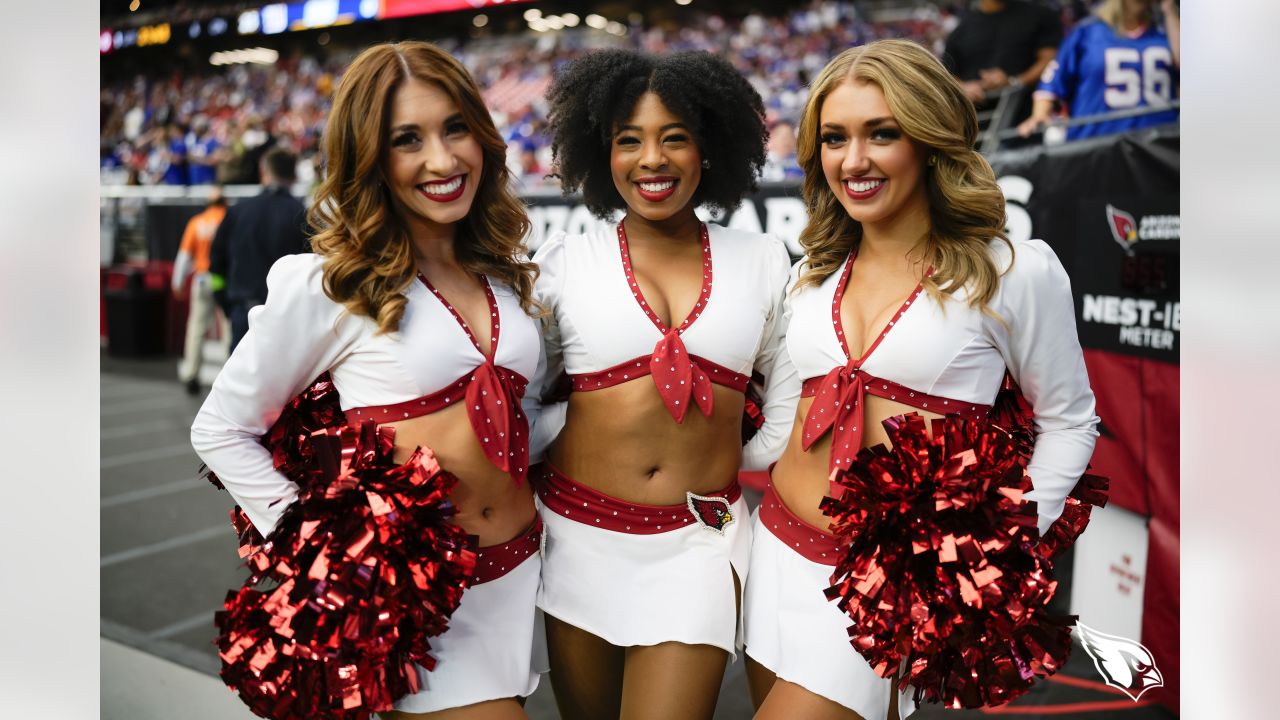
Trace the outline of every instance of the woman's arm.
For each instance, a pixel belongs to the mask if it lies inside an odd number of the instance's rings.
[[[996,309],[1008,325],[1007,329],[994,319],[988,319],[989,334],[1033,410],[1036,439],[1027,472],[1035,489],[1025,497],[1038,503],[1039,529],[1042,535],[1062,513],[1065,500],[1089,465],[1097,438],[1095,404],[1075,325],[1075,308],[1068,275],[1056,256],[1043,241],[1016,242],[1013,265],[1002,278]]]
[[[789,304],[786,299],[794,277],[790,267],[790,257],[782,241],[776,241],[769,291],[772,295],[773,305],[763,333],[754,368],[765,377],[762,411],[765,421],[756,434],[743,449],[741,469],[745,471],[758,471],[767,469],[783,452],[790,435],[800,391],[800,383],[787,351],[785,339],[789,318]]]
[[[1023,137],[1028,137],[1045,126],[1051,119],[1055,99],[1050,95],[1037,92],[1033,97],[1033,106],[1030,116],[1018,125],[1018,133]]]
[[[249,311],[250,329],[216,379],[191,428],[191,442],[198,455],[212,469],[263,536],[270,534],[283,511],[297,495],[297,485],[274,469],[271,453],[258,442],[279,416],[284,406],[320,375],[342,361],[360,325],[322,291],[322,257],[306,254],[286,256],[275,263],[268,274],[268,303]]]
[[[542,402],[543,395],[556,386],[564,372],[561,337],[556,314],[565,279],[564,232],[551,236],[535,253],[533,260],[539,267],[539,276],[534,289],[534,298],[547,309],[548,313],[542,320],[542,379],[537,388],[538,397],[531,397],[536,390],[531,384],[525,398],[539,402],[538,417],[530,416],[530,465],[540,461],[548,448],[564,427],[568,401]]]

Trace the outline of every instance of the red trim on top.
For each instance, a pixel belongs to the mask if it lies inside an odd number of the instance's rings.
[[[491,331],[490,352],[485,353],[468,324],[460,314],[443,295],[430,282],[423,273],[419,273],[418,278],[438,299],[443,305],[454,317],[474,346],[485,358],[492,359],[496,357],[500,331],[500,318],[498,304],[487,277],[482,274],[479,276],[490,311],[490,327]]]
[[[916,391],[901,384],[875,377],[860,369],[855,371],[858,376],[863,382],[864,393],[905,404],[918,409],[941,414],[957,414],[967,420],[981,420],[987,418],[992,405],[957,400]],[[801,397],[816,397],[826,376],[807,378],[802,385]]]
[[[482,364],[449,386],[430,395],[400,403],[383,406],[353,408],[345,411],[349,420],[370,419],[380,423],[399,421],[430,414],[464,399],[468,420],[486,458],[497,468],[510,474],[518,485],[527,477],[529,450],[529,425],[521,404],[528,382],[521,374],[504,367],[496,366],[487,358]]]
[[[841,307],[857,252],[851,252],[839,279],[833,297],[831,309],[833,327],[847,360],[847,365],[834,368],[821,378],[808,378],[805,383],[815,398],[804,420],[803,426],[802,447],[807,450],[830,430],[833,434],[829,468],[833,471],[841,466],[848,467],[861,448],[864,424],[862,405],[870,382],[877,381],[883,385],[882,390],[889,391],[888,383],[867,374],[861,367],[877,348],[922,292],[923,281],[919,282],[914,291],[909,295],[873,342],[857,360],[852,359],[846,335],[842,326]],[[934,273],[931,266],[926,272],[926,277]]]
[[[834,567],[845,546],[838,536],[809,524],[794,514],[779,498],[771,481],[766,488],[760,505],[759,518],[765,529],[775,536],[789,548],[811,562]]]
[[[378,423],[385,423],[414,418],[434,413],[460,401],[465,399],[468,386],[480,368],[476,368],[462,377],[454,383],[432,394],[390,405],[357,407],[343,411],[355,421],[372,420]],[[519,373],[500,366],[495,366],[495,370],[504,382],[510,384],[513,390],[522,398],[529,381]]]
[[[707,226],[704,222],[700,226],[700,240],[703,258],[703,280],[699,298],[684,321],[675,329],[678,333],[683,332],[699,317],[709,300],[712,288],[712,259]],[[628,284],[634,297],[642,309],[661,333],[665,334],[671,329],[659,318],[646,301],[634,275],[628,242],[623,222],[618,222],[617,229],[622,263]]]
[[[533,484],[543,504],[548,511],[586,525],[627,534],[656,534],[673,531],[699,522],[686,504],[657,506],[621,500],[604,494],[571,479],[544,462],[534,469]],[[741,496],[741,488],[736,479],[727,487],[703,497],[724,498],[731,506]],[[748,518],[735,518],[734,521],[747,522]]]
[[[540,550],[543,525],[540,516],[535,516],[534,522],[526,532],[505,543],[476,549],[476,563],[472,586],[494,581],[504,576]]]
[[[641,356],[597,372],[568,375],[572,382],[574,391],[584,392],[616,386],[630,380],[651,375],[651,356]],[[751,380],[748,376],[737,373],[703,357],[690,355],[692,362],[705,372],[711,382],[744,393]]]
[[[575,390],[583,391],[612,386],[647,374],[652,375],[655,387],[675,422],[682,423],[691,405],[696,405],[704,415],[710,417],[714,408],[713,382],[744,392],[749,379],[703,358],[690,355],[680,335],[693,323],[707,306],[712,288],[712,262],[708,231],[705,223],[699,227],[704,263],[703,285],[699,299],[678,328],[668,328],[645,301],[633,272],[624,223],[618,223],[619,246],[626,279],[636,300],[654,325],[662,334],[651,353],[601,371],[573,376]]]
[[[856,251],[852,251],[839,280],[832,302],[832,319],[835,332],[847,360],[853,361],[842,323],[841,309],[842,301],[851,277],[851,270],[856,258]],[[860,367],[868,358],[885,338],[892,328],[922,291],[924,282],[922,280],[908,296],[874,341],[852,365]],[[926,277],[932,275],[934,269],[931,267],[926,270]]]

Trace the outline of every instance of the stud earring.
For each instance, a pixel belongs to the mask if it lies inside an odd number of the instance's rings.
[[[701,162],[701,168],[704,170],[710,169],[711,166],[709,160],[704,158]]]

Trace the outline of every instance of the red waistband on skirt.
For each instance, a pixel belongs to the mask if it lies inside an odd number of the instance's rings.
[[[765,528],[790,548],[811,562],[834,566],[843,548],[843,544],[836,535],[822,530],[802,520],[786,507],[776,493],[771,482],[767,487],[761,502],[759,517]]]
[[[472,585],[478,585],[499,579],[518,566],[533,554],[539,551],[543,524],[540,517],[535,517],[534,522],[526,532],[505,543],[476,549],[477,560]]]
[[[736,478],[727,487],[704,496],[691,494],[685,504],[656,506],[621,500],[607,495],[572,480],[545,462],[533,468],[532,475],[535,489],[547,510],[586,525],[629,534],[656,534],[676,530],[695,523],[722,528],[733,520],[729,508],[741,495],[741,488]]]

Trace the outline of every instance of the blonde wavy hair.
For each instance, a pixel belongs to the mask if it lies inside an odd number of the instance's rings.
[[[1149,24],[1152,20],[1152,7],[1154,3],[1147,0],[1104,0],[1094,9],[1094,14],[1113,29],[1118,35],[1125,32],[1124,20],[1125,8],[1127,4],[1138,3],[1139,21],[1144,24]]]
[[[990,165],[974,148],[979,130],[975,110],[956,80],[933,55],[918,44],[904,40],[881,40],[841,52],[816,77],[799,126],[797,160],[805,175],[802,190],[809,217],[799,239],[807,260],[796,288],[819,284],[836,271],[851,249],[856,248],[862,237],[862,224],[850,217],[828,184],[821,162],[820,115],[824,100],[842,83],[856,81],[874,83],[884,94],[886,102],[900,128],[934,164],[925,166],[923,175],[929,207],[930,229],[923,246],[924,258],[935,272],[923,281],[923,288],[937,301],[963,287],[968,287],[970,305],[994,316],[988,305],[998,286],[1000,273],[989,253],[988,244],[996,236],[1012,247],[1005,233],[1005,200]]]
[[[324,292],[352,313],[374,319],[380,333],[397,331],[408,300],[403,292],[416,278],[417,270],[409,231],[393,210],[391,191],[385,183],[391,100],[396,89],[409,79],[433,83],[449,94],[483,151],[483,168],[470,211],[458,225],[454,243],[457,260],[468,272],[488,274],[512,288],[528,314],[542,312],[531,296],[538,269],[528,259],[523,240],[530,227],[524,205],[510,189],[505,143],[496,129],[476,85],[462,64],[443,50],[425,42],[406,42],[379,44],[365,50],[351,64],[341,79],[325,129],[322,146],[327,165],[324,179],[317,190],[307,218],[318,231],[311,241],[314,251],[324,256]]]

